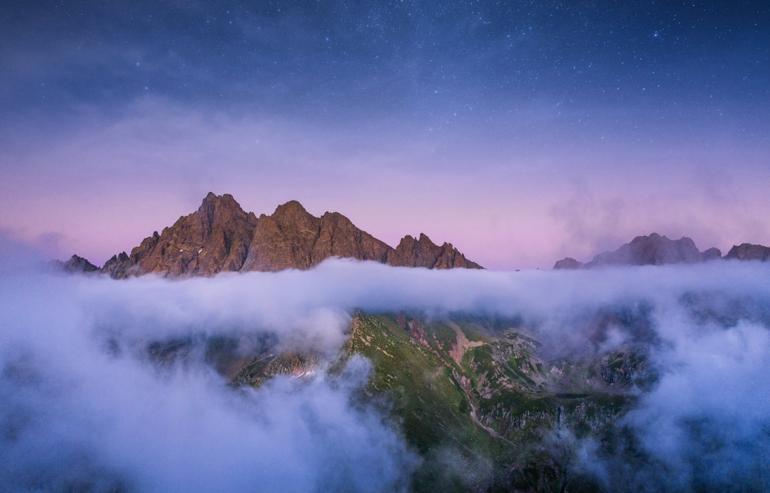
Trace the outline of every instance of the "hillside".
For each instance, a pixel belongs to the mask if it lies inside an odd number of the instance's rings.
[[[643,346],[633,345],[576,359],[548,359],[541,354],[540,344],[514,321],[461,316],[429,320],[423,316],[400,313],[369,314],[358,312],[352,319],[348,340],[327,371],[335,374],[353,354],[364,355],[374,366],[363,400],[378,403],[401,429],[409,445],[424,459],[413,478],[413,491],[563,491],[564,487],[592,489],[590,479],[575,476],[569,466],[575,452],[560,433],[575,433],[578,437],[611,436],[616,419],[630,407],[636,397],[633,389],[651,378]],[[235,342],[221,339],[207,341],[206,358],[235,385],[259,386],[275,375],[288,375],[301,379],[325,367],[319,354],[283,353],[266,340],[261,351],[248,357],[238,353]],[[159,342],[149,350],[156,360],[167,364],[192,352],[193,340]],[[593,323],[598,334],[617,321],[617,313],[603,313]]]

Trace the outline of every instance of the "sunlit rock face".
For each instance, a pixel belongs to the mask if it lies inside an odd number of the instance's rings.
[[[114,256],[100,269],[115,279],[150,273],[160,273],[167,276],[208,276],[223,272],[252,271],[277,271],[287,269],[308,269],[331,257],[337,257],[386,263],[391,265],[445,269],[450,268],[481,268],[478,264],[468,259],[448,242],[438,246],[422,233],[417,240],[410,236],[404,237],[395,249],[357,227],[345,216],[336,212],[326,212],[320,217],[312,216],[298,201],[290,201],[277,207],[273,215],[246,213],[230,194],[218,196],[210,192],[203,200],[198,210],[180,218],[171,226],[146,238],[128,254],[123,252]]]
[[[274,271],[288,268],[305,269],[313,266],[330,257],[338,257],[385,262],[388,253],[391,249],[388,245],[356,227],[350,220],[341,214],[327,212],[319,218],[308,213],[298,201],[290,201],[278,207],[272,216],[262,215],[258,218],[256,230],[250,245],[248,257],[241,271]]]
[[[389,265],[400,266],[435,268],[482,268],[479,264],[469,260],[450,243],[445,243],[439,246],[432,242],[426,234],[420,234],[418,240],[409,235],[402,238],[395,250],[389,251],[387,261]]]

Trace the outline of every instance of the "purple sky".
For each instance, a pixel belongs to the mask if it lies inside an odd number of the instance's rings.
[[[298,198],[316,216],[329,209],[343,212],[362,228],[393,245],[402,235],[424,232],[438,242],[449,241],[483,265],[495,268],[548,267],[563,254],[585,258],[601,249],[614,247],[636,235],[655,231],[677,237],[690,234],[702,249],[714,245],[724,249],[741,240],[770,243],[768,227],[770,167],[763,166],[767,151],[733,137],[691,143],[667,141],[654,145],[616,141],[611,128],[603,141],[578,130],[548,133],[547,115],[541,115],[544,135],[538,141],[515,138],[515,130],[496,128],[508,136],[490,136],[462,124],[436,132],[422,126],[394,125],[392,121],[369,122],[365,127],[326,127],[276,118],[234,117],[214,112],[204,114],[148,98],[116,118],[88,112],[68,121],[15,128],[9,135],[16,145],[2,147],[0,159],[12,169],[0,184],[3,229],[63,257],[75,251],[99,263],[116,252],[134,247],[143,237],[196,209],[205,192],[232,193],[246,210],[269,213],[281,202]]]
[[[327,210],[341,211],[362,228],[394,246],[402,235],[424,232],[437,242],[450,241],[472,259],[490,268],[547,267],[566,254],[582,259],[652,231],[675,237],[690,235],[702,249],[747,241],[770,244],[770,116],[770,38],[765,28],[768,9],[746,1],[725,8],[712,5],[573,7],[556,2],[526,3],[413,3],[386,8],[375,2],[328,2],[281,8],[269,2],[260,7],[138,2],[118,13],[111,5],[87,2],[77,6],[7,6],[0,21],[0,185],[0,229],[62,258],[76,252],[98,264],[197,208],[206,192],[232,193],[246,210],[269,214],[280,203],[297,198],[316,216]]]

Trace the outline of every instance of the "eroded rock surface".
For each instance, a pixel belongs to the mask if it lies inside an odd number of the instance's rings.
[[[410,236],[404,237],[395,249],[355,226],[348,218],[338,212],[327,212],[320,217],[312,216],[298,201],[290,201],[279,206],[272,215],[256,215],[244,211],[230,194],[219,196],[209,192],[196,212],[181,217],[171,226],[146,238],[128,254],[122,251],[106,262],[101,271],[117,279],[150,273],[157,273],[168,276],[208,276],[223,272],[252,271],[277,271],[285,269],[308,269],[331,257],[348,258],[386,263],[391,265],[445,269],[452,268],[482,268],[476,263],[469,260],[451,244],[436,245],[423,233],[416,239]]]

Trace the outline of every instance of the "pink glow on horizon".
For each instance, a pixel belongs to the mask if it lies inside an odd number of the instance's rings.
[[[95,116],[76,122],[70,131],[52,136],[35,135],[35,129],[21,129],[18,142],[27,143],[45,139],[46,146],[20,145],[0,148],[0,165],[6,172],[0,187],[0,228],[13,236],[42,245],[53,255],[80,254],[99,264],[115,253],[133,248],[146,236],[196,209],[206,192],[231,193],[247,212],[271,213],[278,204],[296,198],[315,216],[329,210],[344,213],[358,226],[393,246],[405,234],[427,233],[436,243],[451,242],[470,258],[491,269],[550,268],[555,260],[567,255],[582,259],[653,231],[673,237],[691,236],[702,250],[715,245],[724,251],[742,241],[770,244],[770,203],[765,196],[770,167],[762,166],[763,152],[724,141],[712,149],[671,148],[657,153],[614,145],[586,145],[582,152],[574,141],[555,147],[513,143],[509,148],[493,148],[485,141],[454,142],[450,135],[439,138],[402,131],[385,135],[373,128],[351,136],[283,121],[217,118],[154,104],[107,124]],[[724,164],[737,160],[747,163],[739,169]]]
[[[472,208],[462,205],[441,204],[441,214],[432,209],[416,211],[411,204],[399,207],[350,200],[348,207],[318,207],[323,200],[299,198],[312,214],[319,215],[328,210],[339,210],[348,216],[355,224],[391,245],[395,245],[403,235],[425,233],[438,243],[449,241],[471,258],[492,269],[531,268],[550,268],[555,260],[566,255],[586,259],[601,249],[613,248],[637,235],[655,231],[674,237],[688,235],[694,238],[701,249],[716,245],[725,252],[730,245],[743,241],[768,242],[768,235],[740,236],[741,232],[725,215],[713,216],[713,224],[721,224],[728,228],[724,237],[691,224],[688,232],[672,221],[668,227],[637,222],[619,224],[616,236],[602,235],[597,228],[595,242],[587,241],[569,235],[549,211],[547,204],[530,205],[509,203],[508,207]],[[47,233],[62,233],[50,252],[61,257],[78,253],[100,264],[113,254],[124,250],[128,251],[146,236],[171,224],[180,216],[196,209],[200,200],[180,197],[176,194],[149,196],[143,194],[111,197],[95,194],[89,200],[67,197],[27,202],[23,211],[3,206],[18,223],[3,228],[28,241],[38,241]],[[236,195],[244,209],[259,213],[271,213],[275,206],[259,207],[265,200],[241,199]],[[750,225],[743,233],[749,233]]]

